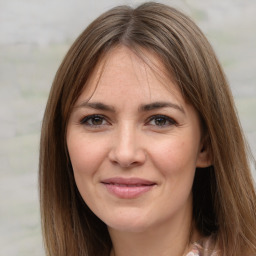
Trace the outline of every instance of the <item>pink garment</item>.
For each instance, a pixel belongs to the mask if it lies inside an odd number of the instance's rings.
[[[200,256],[199,253],[199,251],[198,250],[194,248],[195,249],[191,249],[193,250],[189,252],[186,256]]]

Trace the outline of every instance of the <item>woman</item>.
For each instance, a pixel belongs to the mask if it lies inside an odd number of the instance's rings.
[[[143,255],[235,255],[256,255],[256,197],[247,157],[249,152],[244,139],[236,113],[231,93],[222,70],[209,43],[196,25],[187,17],[173,8],[158,3],[146,3],[134,9],[124,6],[115,8],[105,13],[88,26],[71,47],[57,72],[49,97],[42,128],[40,155],[40,188],[42,225],[47,255],[94,255],[128,256]]]

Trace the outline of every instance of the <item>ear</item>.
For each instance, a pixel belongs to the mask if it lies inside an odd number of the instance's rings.
[[[209,141],[208,136],[205,136],[201,141],[199,150],[196,165],[196,167],[200,168],[204,168],[208,167],[212,165],[212,159],[209,145]]]

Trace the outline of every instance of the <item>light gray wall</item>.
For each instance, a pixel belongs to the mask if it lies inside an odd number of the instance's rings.
[[[121,4],[129,4],[136,5],[145,1],[105,0],[0,0],[0,255],[17,256],[30,255],[39,256],[43,255],[41,239],[37,187],[38,146],[41,121],[47,97],[53,77],[60,62],[71,43],[84,28],[91,21],[98,15],[111,7]],[[223,65],[231,85],[243,126],[255,156],[256,150],[256,19],[256,0],[177,0],[175,1],[159,1],[179,8],[192,17],[203,30],[214,47]]]

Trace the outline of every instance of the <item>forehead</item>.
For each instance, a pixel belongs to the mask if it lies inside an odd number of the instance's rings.
[[[165,67],[157,55],[145,50],[141,50],[138,54],[127,47],[123,46],[119,46],[112,49],[101,58],[85,85],[82,94],[83,99],[84,101],[86,96],[89,99],[97,97],[108,97],[108,95],[113,96],[116,94],[125,93],[131,93],[138,96],[135,97],[145,96],[152,97],[168,97],[171,95],[176,98],[182,99],[180,91],[178,87],[175,83],[175,79],[171,76],[171,72],[167,72]]]

